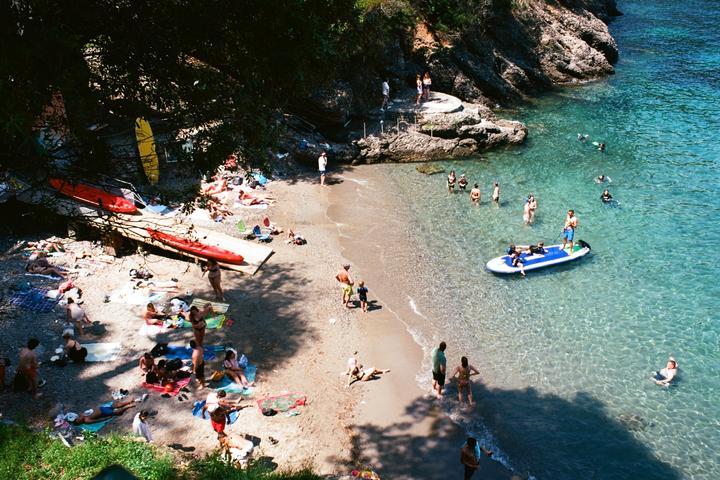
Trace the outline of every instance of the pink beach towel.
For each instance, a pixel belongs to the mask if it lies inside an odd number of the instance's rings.
[[[162,393],[166,393],[172,396],[177,396],[181,389],[187,386],[190,382],[190,377],[176,381],[173,390],[169,391],[163,386],[154,384],[150,384],[146,382],[143,382],[142,386],[149,390],[156,391]]]

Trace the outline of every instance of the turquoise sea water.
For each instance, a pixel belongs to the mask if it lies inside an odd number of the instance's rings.
[[[418,304],[444,313],[433,321],[437,337],[447,340],[449,359],[465,354],[482,373],[483,385],[478,385],[478,415],[467,428],[489,434],[514,468],[542,479],[659,478],[720,479],[720,273],[718,250],[720,243],[720,33],[720,2],[696,0],[683,2],[623,1],[618,5],[625,14],[610,25],[621,52],[616,74],[607,80],[546,95],[530,107],[504,115],[526,121],[531,133],[525,146],[490,153],[480,159],[444,163],[482,186],[483,204],[473,208],[467,194],[446,195],[443,175],[423,176],[406,164],[398,193],[411,201],[422,245],[432,252],[432,291]],[[485,261],[502,253],[509,242],[557,243],[567,208],[574,208],[581,222],[577,237],[593,245],[592,256],[572,265],[528,274],[528,279],[497,277],[484,270]],[[649,380],[650,372],[663,366],[670,354],[678,359],[681,373],[675,386],[661,389]],[[523,198],[532,191],[540,202],[536,222],[531,228],[522,224]],[[619,205],[610,208],[599,201],[602,188],[592,180],[601,172],[613,178],[609,188]],[[605,154],[576,140],[577,133],[590,134],[590,141],[607,142]],[[489,204],[492,180],[501,182],[501,206]]]

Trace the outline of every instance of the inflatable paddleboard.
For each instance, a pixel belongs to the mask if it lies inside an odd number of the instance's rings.
[[[564,263],[580,259],[591,251],[591,246],[582,240],[578,240],[573,247],[573,251],[566,250],[562,250],[562,245],[556,245],[545,247],[546,254],[534,254],[524,253],[519,256],[523,260],[524,270],[527,271]],[[509,255],[505,255],[491,260],[486,264],[486,268],[492,272],[502,274],[507,274],[520,273],[520,268],[513,266]]]
[[[136,119],[135,126],[135,133],[137,141],[139,155],[147,178],[150,184],[155,185],[159,179],[159,161],[157,156],[153,134],[149,123],[141,117]]]

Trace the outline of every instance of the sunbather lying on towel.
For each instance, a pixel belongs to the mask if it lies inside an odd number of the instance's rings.
[[[41,256],[30,261],[26,264],[25,269],[28,273],[46,275],[53,275],[65,278],[67,273],[58,267],[53,266],[48,262],[46,258]]]
[[[224,179],[220,179],[213,182],[207,183],[202,183],[200,190],[201,194],[206,195],[214,195],[222,192],[227,190],[227,181]]]
[[[144,394],[143,396],[123,402],[115,401],[109,406],[100,406],[94,409],[87,410],[74,421],[72,422],[76,425],[89,424],[101,422],[109,417],[122,415],[129,409],[135,407],[135,403],[143,402],[147,398],[147,394]]]

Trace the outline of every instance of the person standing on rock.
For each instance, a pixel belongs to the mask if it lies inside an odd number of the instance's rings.
[[[492,200],[492,201],[497,203],[499,204],[500,193],[500,189],[499,184],[496,180],[493,185]]]
[[[324,150],[320,155],[318,159],[318,168],[320,176],[320,185],[323,186],[325,185],[325,178],[327,163],[327,154]]]
[[[419,105],[421,99],[423,95],[423,84],[421,78],[419,74],[417,74],[416,77],[416,106]]]
[[[425,72],[422,78],[422,94],[425,101],[428,101],[430,97],[430,91],[432,83],[431,76],[430,78],[429,72]]]
[[[342,302],[346,308],[350,308],[349,306],[349,302],[353,292],[353,287],[354,281],[349,271],[350,269],[350,264],[344,264],[342,269],[338,273],[335,278],[341,283],[342,293]]]
[[[380,110],[384,112],[386,108],[388,108],[389,101],[390,87],[387,79],[385,79],[382,83],[382,95],[383,99],[382,104]]]

